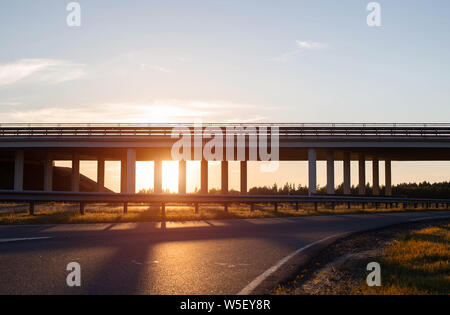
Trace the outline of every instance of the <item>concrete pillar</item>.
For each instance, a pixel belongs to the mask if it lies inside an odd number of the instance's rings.
[[[327,151],[327,194],[335,194],[335,187],[334,168],[334,155],[332,150],[328,150],[330,151]]]
[[[350,157],[350,153],[348,152],[344,152],[343,163],[343,193],[347,195],[351,195],[351,181],[350,168],[351,164]]]
[[[127,181],[127,185],[126,183],[127,188],[126,192],[130,194],[132,194],[136,193],[136,149],[130,148],[128,148],[127,151],[126,163],[127,169],[126,175]]]
[[[127,191],[127,160],[126,153],[121,159],[121,166],[120,185],[120,192],[122,193],[126,193]]]
[[[181,160],[179,161],[178,176],[178,193],[181,194],[186,194],[186,160]]]
[[[208,192],[208,161],[202,159],[201,162],[201,185],[200,192],[204,194],[207,194]]]
[[[386,196],[390,196],[392,195],[391,176],[391,161],[389,160],[385,160],[385,192]]]
[[[104,157],[100,156],[98,159],[97,164],[97,191],[99,192],[103,192],[104,190],[105,171],[105,161]]]
[[[308,189],[308,194],[311,195],[316,193],[317,187],[317,170],[316,166],[317,162],[316,161],[317,159],[316,150],[312,148],[308,149],[308,179],[309,177],[308,184],[309,182]]]
[[[228,192],[228,161],[221,161],[221,193],[223,194],[227,194]]]
[[[379,195],[379,161],[377,158],[373,158],[372,164],[373,174],[373,195]]]
[[[366,179],[365,156],[362,154],[360,154],[359,157],[359,184],[358,189],[359,195],[365,195],[366,191]]]
[[[162,193],[162,160],[155,160],[154,163],[154,192],[157,193]]]
[[[72,189],[72,192],[79,192],[80,180],[80,161],[78,153],[73,153],[72,158],[72,181],[71,185]]]
[[[240,161],[240,191],[241,195],[246,195],[247,193],[247,161]]]
[[[44,165],[44,191],[52,191],[53,189],[53,161],[52,157],[50,153],[47,153],[45,158]]]
[[[17,150],[15,153],[14,174],[14,190],[17,191],[22,191],[23,189],[24,166],[24,150]]]

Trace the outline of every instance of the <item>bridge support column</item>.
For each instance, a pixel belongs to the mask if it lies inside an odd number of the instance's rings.
[[[308,194],[311,195],[315,194],[317,189],[317,170],[316,166],[317,162],[316,163],[317,157],[316,150],[312,148],[311,148],[309,149],[308,150]]]
[[[157,193],[162,193],[162,160],[155,160],[154,163],[154,192]]]
[[[80,176],[80,159],[78,153],[73,153],[72,158],[72,180],[71,184],[72,192],[79,192]]]
[[[126,162],[127,158],[125,153],[123,157],[122,155],[121,163],[121,167],[120,184],[121,182],[120,188],[120,192],[122,193],[126,193],[127,191],[127,164]]]
[[[47,153],[45,158],[44,165],[44,191],[52,191],[53,189],[53,161],[52,157],[50,153]]]
[[[208,192],[208,161],[202,159],[201,162],[201,183],[200,192],[203,194],[207,194]]]
[[[104,190],[105,169],[105,161],[104,157],[100,156],[98,159],[97,164],[97,191],[99,192],[103,192]]]
[[[247,193],[247,161],[240,161],[240,191],[241,195],[246,195]]]
[[[132,194],[136,193],[136,149],[130,148],[127,149],[126,166],[127,169],[126,174],[126,179],[127,177],[126,184],[127,189],[126,191],[127,193]]]
[[[335,190],[334,169],[334,155],[332,150],[328,150],[330,151],[327,151],[327,194],[335,194]]]
[[[366,191],[366,174],[365,161],[365,157],[362,153],[359,157],[359,182],[358,191],[359,195],[365,195]]]
[[[223,194],[227,194],[228,192],[228,161],[221,161],[221,193]]]
[[[385,160],[385,192],[386,196],[391,196],[392,194],[391,175],[391,161],[389,160]]]
[[[178,193],[181,194],[186,194],[186,160],[179,160],[178,175]]]
[[[372,164],[373,174],[373,195],[378,196],[380,192],[379,183],[379,162],[378,158],[373,158]]]
[[[14,173],[14,190],[17,191],[22,191],[23,189],[24,166],[24,150],[18,150],[15,152]]]
[[[351,193],[351,185],[350,180],[351,182],[350,173],[350,168],[351,164],[350,157],[350,153],[348,152],[344,152],[343,163],[343,193],[347,195],[350,195]]]

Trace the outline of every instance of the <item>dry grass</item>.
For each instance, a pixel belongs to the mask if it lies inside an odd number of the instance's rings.
[[[85,215],[80,215],[78,204],[47,203],[35,205],[35,215],[28,214],[28,206],[24,204],[0,204],[0,224],[44,224],[99,223],[138,222],[148,222],[161,221],[161,212],[159,207],[146,205],[128,205],[128,213],[123,213],[123,205],[95,204],[86,204]],[[347,205],[337,205],[334,210],[322,207],[315,211],[312,204],[303,204],[297,212],[293,204],[279,204],[277,213],[272,205],[263,204],[256,205],[254,211],[250,211],[250,206],[243,204],[232,204],[226,213],[222,205],[202,205],[196,214],[193,206],[173,205],[166,206],[166,220],[173,221],[201,220],[212,219],[257,218],[291,217],[296,216],[369,213],[392,212],[410,210],[424,210],[420,208],[414,209],[405,209],[397,208],[391,209],[368,207],[364,209],[357,207],[347,208]]]
[[[382,287],[369,287],[364,285],[354,293],[374,294],[450,294],[450,224],[440,226],[428,227],[418,231],[409,232],[397,240],[385,250],[379,261],[382,268]]]
[[[310,261],[299,269],[298,273],[292,280],[280,284],[273,290],[272,294],[287,295],[373,295],[428,294],[426,295],[450,294],[450,219],[445,219],[441,221],[407,223],[376,230],[355,234],[337,241],[323,250]],[[381,287],[370,287],[365,283],[368,273],[366,269],[368,262],[380,262],[381,270]]]

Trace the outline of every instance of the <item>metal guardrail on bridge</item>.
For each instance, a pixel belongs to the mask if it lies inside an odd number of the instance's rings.
[[[171,135],[175,127],[182,128],[194,134],[200,130],[194,127],[219,127],[225,132],[227,128],[237,128],[236,132],[248,135],[257,134],[277,134],[281,136],[313,136],[318,137],[325,136],[374,137],[429,137],[450,138],[450,123],[395,123],[391,124],[383,123],[358,124],[350,123],[260,123],[241,124],[231,123],[204,123],[200,125],[179,123],[167,124],[7,124],[0,124],[0,137],[72,137],[119,136],[154,136],[158,137]]]

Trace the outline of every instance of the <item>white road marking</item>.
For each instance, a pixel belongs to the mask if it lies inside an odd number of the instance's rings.
[[[0,243],[10,242],[21,241],[31,240],[48,239],[52,237],[32,237],[30,238],[12,238],[4,239],[0,239]]]
[[[268,269],[263,273],[256,278],[240,291],[237,295],[248,295],[257,287],[268,277],[281,267],[285,263],[293,257],[303,251],[317,244],[327,240],[331,238],[340,236],[346,233],[341,234],[332,235],[314,242],[307,245],[293,252],[279,261],[273,266]]]
[[[157,264],[160,262],[156,260],[154,261],[145,262],[141,262],[134,260],[131,261],[131,262],[137,265],[142,265],[146,264],[147,265],[153,264]]]
[[[443,219],[450,218],[450,216],[443,216],[435,215],[437,216],[432,216],[416,218],[411,219],[408,221],[418,221],[430,219]]]

